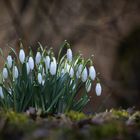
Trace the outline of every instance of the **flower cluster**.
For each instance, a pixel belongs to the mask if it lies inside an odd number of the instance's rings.
[[[65,41],[62,45],[59,52],[57,59],[55,57],[52,49],[47,50],[45,47],[44,49],[40,43],[36,54],[34,56],[32,50],[30,50],[29,55],[26,55],[21,43],[20,48],[18,56],[11,47],[12,52],[8,56],[5,63],[4,67],[1,73],[0,94],[0,105],[5,109],[11,108],[18,112],[26,111],[30,107],[35,107],[36,109],[40,109],[44,112],[49,113],[57,113],[66,112],[70,110],[81,111],[89,100],[88,94],[91,90],[94,81],[96,82],[95,91],[96,95],[100,97],[102,89],[97,76],[92,60],[90,59],[85,60],[80,54],[73,56],[73,54],[69,44]],[[64,48],[67,48],[67,51],[64,55]]]

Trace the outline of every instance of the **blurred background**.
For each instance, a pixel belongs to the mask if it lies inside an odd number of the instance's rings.
[[[91,101],[86,107],[86,111],[90,112],[93,111],[99,111],[112,108],[128,108],[134,106],[140,109],[140,38],[140,0],[85,0],[36,0],[0,0],[0,45],[6,56],[9,52],[8,45],[9,45],[18,49],[17,44],[20,38],[23,42],[24,46],[26,49],[30,46],[36,46],[37,42],[41,42],[43,46],[53,47],[57,54],[59,47],[64,40],[68,40],[71,45],[74,52],[81,52],[86,58],[94,54],[94,64],[97,72],[100,72],[100,77],[103,90],[102,96],[98,97],[95,96],[94,87],[90,95],[92,96]],[[2,58],[1,60],[1,68],[3,65]]]

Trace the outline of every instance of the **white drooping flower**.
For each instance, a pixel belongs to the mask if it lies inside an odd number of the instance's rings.
[[[42,82],[42,77],[41,73],[38,73],[37,79],[38,77],[38,83],[41,84]]]
[[[25,57],[25,53],[23,49],[20,49],[19,55],[19,59],[22,64],[24,63]]]
[[[97,83],[95,89],[97,97],[98,96],[100,96],[102,91],[102,88],[100,83]]]
[[[35,59],[35,63],[38,64],[40,63],[41,59],[41,53],[39,52],[37,52]]]
[[[90,92],[91,90],[91,86],[92,86],[91,82],[86,82],[85,87],[87,92]]]
[[[53,58],[53,61],[51,61],[50,66],[50,71],[51,75],[55,75],[56,74],[57,66],[56,60]]]
[[[8,55],[7,60],[7,64],[8,68],[11,68],[12,66],[12,60],[13,62],[12,57],[11,55]]]
[[[70,77],[72,78],[74,75],[74,71],[72,67],[71,66],[69,73]]]
[[[3,70],[2,74],[4,79],[7,79],[8,77],[8,71],[6,67],[4,67]]]
[[[80,78],[83,67],[83,65],[81,63],[78,67],[78,69],[76,73],[76,77],[79,78]]]
[[[88,74],[86,66],[82,72],[81,76],[81,80],[84,82],[87,80]]]
[[[18,78],[18,74],[19,75],[17,66],[14,66],[13,69],[13,76],[16,80]]]
[[[90,66],[89,71],[89,77],[92,79],[90,80],[95,80],[96,76],[96,72],[94,66]]]
[[[45,80],[42,80],[42,86],[44,86],[45,82]]]
[[[47,55],[44,59],[46,69],[48,70],[50,67],[50,57],[48,56]]]
[[[0,98],[4,98],[3,91],[2,87],[0,85]]]
[[[26,63],[26,67],[27,75],[28,75],[30,71],[29,62]]]
[[[72,51],[69,47],[69,49],[67,49],[67,57],[68,61],[70,61],[71,63],[72,59]]]
[[[30,61],[28,61],[30,69],[33,70],[34,68],[34,61],[32,57],[30,55],[29,60]]]

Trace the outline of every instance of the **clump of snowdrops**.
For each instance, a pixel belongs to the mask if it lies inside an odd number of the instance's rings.
[[[74,56],[70,47],[69,43],[65,41],[60,48],[57,59],[55,57],[52,49],[47,49],[42,47],[40,43],[36,54],[34,54],[31,48],[29,54],[25,54],[22,43],[20,43],[20,49],[18,53],[12,48],[6,59],[3,54],[1,49],[1,54],[5,60],[4,68],[3,68],[1,73],[0,92],[0,105],[3,109],[8,110],[6,109],[11,109],[17,112],[22,112],[26,111],[29,107],[33,107],[38,110],[39,108],[45,113],[62,113],[67,112],[71,110],[77,111],[81,111],[90,100],[88,93],[91,91],[94,80],[96,84],[95,89],[96,96],[101,96],[101,91],[102,89],[94,67],[92,59],[85,59],[79,54]],[[65,51],[62,50],[67,50],[65,54],[61,54]]]

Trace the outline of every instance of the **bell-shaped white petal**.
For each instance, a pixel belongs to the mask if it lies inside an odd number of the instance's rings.
[[[29,57],[29,61],[27,62],[29,62],[29,66],[32,71],[34,68],[34,61],[32,57]]]
[[[74,71],[72,67],[71,66],[69,73],[70,77],[72,78],[74,75]]]
[[[90,66],[89,71],[89,77],[93,80],[95,80],[96,76],[96,72],[94,66]]]
[[[91,82],[86,82],[85,88],[86,86],[86,91],[89,92],[91,91],[91,86],[92,86]]]
[[[4,98],[3,91],[2,87],[0,85],[0,98]]]
[[[55,75],[56,73],[57,68],[57,64],[56,61],[53,60],[50,64],[50,71],[51,75]]]
[[[76,77],[79,78],[80,78],[83,67],[83,65],[81,63],[78,67],[78,69],[76,73]]]
[[[26,63],[26,67],[27,75],[28,75],[30,71],[29,62]]]
[[[4,79],[7,79],[8,77],[8,71],[6,67],[2,69],[4,70],[3,71],[2,74]]]
[[[20,49],[19,55],[19,59],[22,64],[24,63],[25,57],[25,53],[23,49]]]
[[[82,72],[81,79],[84,83],[87,79],[88,75],[88,74],[86,66]]]
[[[67,57],[68,61],[70,61],[71,63],[72,59],[72,51],[69,47],[69,49],[67,49]]]
[[[39,52],[37,52],[35,59],[35,63],[38,64],[40,63],[41,59],[41,53]]]
[[[13,76],[15,79],[18,78],[18,74],[19,75],[17,66],[14,66],[13,69]]]
[[[38,77],[38,83],[41,84],[42,82],[42,77],[41,73],[38,73],[37,79]]]
[[[50,67],[50,57],[48,56],[46,56],[44,60],[47,71]]]
[[[11,68],[12,66],[12,60],[13,62],[11,55],[8,55],[7,60],[7,64],[8,68]]]
[[[101,84],[99,83],[97,83],[95,89],[96,95],[99,96],[101,95],[102,89]]]

